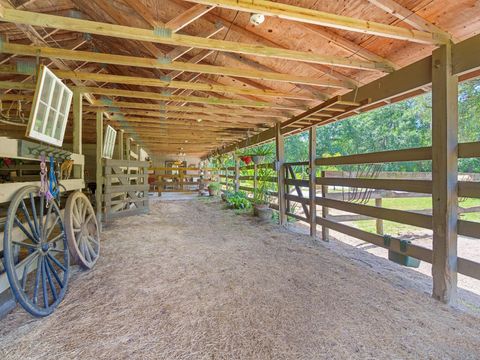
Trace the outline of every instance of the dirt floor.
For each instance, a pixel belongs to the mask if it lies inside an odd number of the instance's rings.
[[[432,300],[427,293],[407,284],[411,279],[424,280],[425,275],[397,266],[403,272],[379,271],[366,264],[359,255],[339,254],[335,244],[314,244],[309,237],[289,231],[272,224],[259,223],[251,217],[222,209],[222,204],[204,200],[156,201],[151,206],[151,214],[123,219],[104,231],[102,241],[102,256],[93,271],[74,273],[67,296],[55,313],[45,319],[33,319],[20,308],[0,321],[0,359],[301,359],[440,359],[480,359],[480,318],[448,307]]]

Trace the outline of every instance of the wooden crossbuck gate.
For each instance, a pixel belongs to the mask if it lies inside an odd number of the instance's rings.
[[[149,208],[148,193],[148,169],[149,163],[145,161],[104,159],[104,207],[105,221],[107,222],[119,217],[139,214],[148,212]]]

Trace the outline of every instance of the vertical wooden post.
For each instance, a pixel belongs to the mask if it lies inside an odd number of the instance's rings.
[[[75,153],[82,154],[82,98],[82,94],[76,87],[73,91],[73,152]]]
[[[125,156],[125,145],[123,144],[123,140],[125,136],[125,131],[121,129],[118,132],[118,147],[120,152],[119,155],[120,160],[124,160],[123,159]]]
[[[75,88],[73,92],[73,147],[72,149],[74,153],[81,154],[83,150],[82,145],[83,140],[82,139],[83,126],[82,115],[82,101],[83,95],[79,90]],[[78,166],[74,165],[73,170],[73,176],[77,179],[84,178],[84,165]]]
[[[376,219],[376,233],[380,235],[383,235],[384,233],[383,220],[381,219]],[[375,201],[375,205],[378,207],[382,207],[382,198],[376,198]]]
[[[258,168],[256,163],[254,163],[254,170],[253,181],[254,195],[254,197],[257,191],[258,186],[257,175]]]
[[[284,137],[281,131],[281,124],[277,123],[275,128],[276,132],[275,131],[276,137],[275,136],[276,144],[276,153],[277,167],[278,183],[277,181],[278,189],[278,197],[279,215],[279,219],[280,225],[286,225],[287,223],[285,195],[285,168],[284,170],[285,156]]]
[[[315,163],[316,157],[316,126],[312,126],[309,131],[309,211],[310,233],[310,237],[316,238],[316,230],[317,226],[316,221],[316,167]]]
[[[329,229],[326,227],[322,225],[322,240],[328,242],[329,240]],[[321,194],[324,199],[328,193],[328,185],[322,185],[321,188]],[[329,213],[329,211],[328,207],[322,206],[322,218],[327,218]],[[324,178],[325,176],[325,171],[321,171],[321,177]]]
[[[457,214],[458,201],[457,194],[458,170],[458,77],[452,74],[452,61],[451,42],[434,51],[432,57],[432,196],[433,218],[433,259],[432,266],[433,288],[433,297],[445,303],[452,303],[456,301],[457,287]]]
[[[240,187],[240,179],[239,181],[240,173],[240,160],[239,158],[235,156],[235,192],[238,192]]]
[[[124,159],[129,160],[131,159],[130,152],[131,154],[131,138],[129,137],[127,137],[126,142],[126,158]]]
[[[136,144],[136,148],[135,151],[137,156],[137,160],[140,161],[140,145],[138,144]]]
[[[96,135],[97,139],[96,144],[96,190],[95,194],[96,204],[96,212],[97,220],[100,224],[102,220],[102,209],[103,187],[103,161],[102,157],[103,149],[103,112],[97,112],[96,117]]]

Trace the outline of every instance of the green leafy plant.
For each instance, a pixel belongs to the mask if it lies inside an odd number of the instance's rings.
[[[220,183],[216,182],[213,182],[208,185],[208,189],[212,191],[218,191],[220,188]]]
[[[227,203],[227,207],[233,209],[248,209],[251,207],[251,203],[249,199],[247,197],[245,193],[241,192],[233,192],[228,194],[226,199]]]
[[[259,205],[266,204],[270,204],[270,192],[274,190],[274,183],[270,182],[271,178],[275,176],[275,173],[273,169],[264,167],[262,167],[258,169],[257,178],[257,186],[254,192],[253,203]]]

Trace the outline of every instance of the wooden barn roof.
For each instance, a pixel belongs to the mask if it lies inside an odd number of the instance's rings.
[[[152,154],[181,152],[201,156],[223,147],[227,147],[272,128],[279,122],[289,124],[289,133],[313,124],[324,124],[369,107],[369,99],[342,100],[338,97],[428,56],[440,45],[451,41],[455,44],[480,32],[480,4],[474,0],[340,0],[336,1],[292,0],[273,1],[249,0],[0,0],[0,32],[2,36],[0,66],[3,109],[22,103],[22,109],[28,112],[32,92],[36,63],[46,64],[70,84],[87,94],[84,104],[84,141],[93,143],[95,139],[95,112],[102,109],[111,125],[124,129]],[[1,125],[1,135],[21,137],[24,132],[22,128]],[[252,13],[266,13],[265,23],[254,27],[249,21]],[[71,140],[71,128],[65,137]]]

